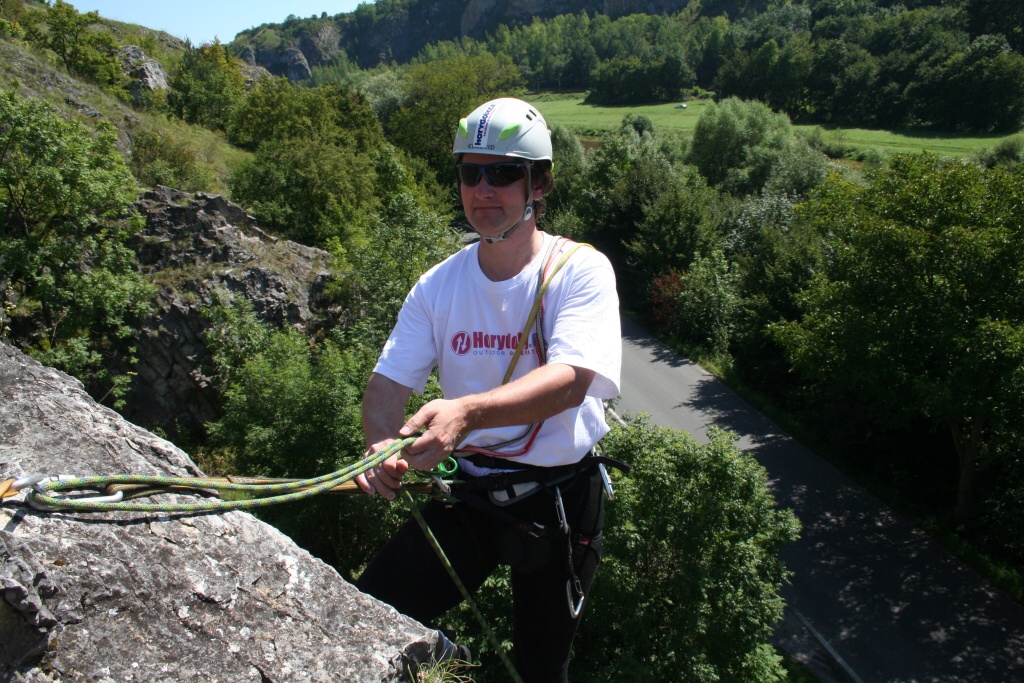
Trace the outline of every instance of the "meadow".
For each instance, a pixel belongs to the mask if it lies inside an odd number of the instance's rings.
[[[527,96],[531,101],[535,102],[549,122],[565,125],[584,138],[595,137],[618,129],[627,114],[640,114],[648,116],[657,130],[692,132],[703,108],[709,105],[710,100],[688,99],[686,109],[677,108],[678,103],[625,106],[601,106],[584,104],[584,93],[567,94],[540,94]],[[828,148],[847,150],[847,156],[857,156],[874,151],[884,156],[902,152],[929,152],[946,156],[968,156],[980,149],[991,148],[1010,135],[965,135],[932,133],[923,131],[896,131],[809,125],[794,125],[797,130],[813,133],[815,128],[820,128],[820,138]]]

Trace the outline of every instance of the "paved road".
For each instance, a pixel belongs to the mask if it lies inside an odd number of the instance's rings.
[[[709,425],[720,426],[740,434],[739,447],[752,453],[767,470],[779,504],[793,509],[803,525],[802,537],[784,552],[785,562],[796,575],[784,594],[788,604],[787,617],[776,633],[776,644],[806,664],[821,680],[872,683],[979,682],[1003,683],[1024,682],[1024,610],[870,494],[781,431],[778,426],[754,410],[716,378],[653,339],[624,318],[622,395],[616,407],[620,413],[647,411],[655,424],[686,430],[702,440]]]

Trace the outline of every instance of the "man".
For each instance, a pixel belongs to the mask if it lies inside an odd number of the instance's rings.
[[[420,435],[404,452],[356,479],[364,491],[393,498],[407,469],[431,470],[452,454],[458,456],[462,480],[456,502],[430,502],[423,511],[426,519],[464,585],[473,593],[500,563],[511,565],[515,663],[523,681],[566,681],[571,644],[600,558],[604,514],[601,472],[593,448],[607,432],[602,401],[618,395],[621,354],[618,302],[613,271],[607,259],[596,251],[544,233],[536,224],[545,194],[553,188],[551,135],[539,111],[518,99],[504,98],[483,104],[460,122],[453,147],[464,215],[481,239],[428,271],[410,291],[367,387],[363,403],[363,426],[369,453],[377,452],[399,437]],[[366,569],[357,586],[427,625],[461,600],[461,595],[415,523],[408,522]],[[406,421],[404,410],[412,391],[421,392],[436,366],[444,398],[432,401]]]

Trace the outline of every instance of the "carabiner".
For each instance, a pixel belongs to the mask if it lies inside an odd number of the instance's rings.
[[[568,605],[570,613],[573,619],[578,619],[582,612],[585,599],[585,595],[583,591],[578,578],[574,577],[575,578],[567,580],[566,589]],[[573,599],[574,590],[579,593],[579,597],[578,601]]]
[[[439,463],[431,473],[432,474],[444,476],[452,476],[458,469],[458,462],[454,457],[450,456]]]
[[[9,479],[0,483],[0,500],[15,496],[23,489],[32,487],[47,478],[45,474],[37,473],[16,479]]]
[[[570,527],[567,518],[559,486],[555,486],[555,502],[556,510],[561,530],[566,536],[568,539],[570,532]]]
[[[615,498],[611,480],[603,463],[598,463],[599,472],[606,492],[609,500],[613,501]]]
[[[49,512],[75,509],[74,507],[57,504],[53,505],[37,501],[36,496],[41,493],[53,498],[52,494],[42,491],[37,488],[34,488],[26,492],[25,503],[36,510]],[[105,503],[115,503],[123,501],[123,491],[117,491],[115,494],[103,496],[72,498],[67,498],[67,500],[82,504]]]
[[[446,482],[442,480],[439,476],[431,474],[430,476],[440,495],[445,498],[450,497],[452,492],[450,485]]]

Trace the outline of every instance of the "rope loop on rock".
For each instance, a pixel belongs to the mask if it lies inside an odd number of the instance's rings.
[[[334,472],[314,478],[298,480],[267,480],[235,477],[223,478],[152,476],[140,475],[115,475],[80,477],[68,475],[54,475],[36,474],[0,483],[0,499],[10,497],[25,489],[25,503],[37,510],[89,512],[122,511],[168,513],[188,513],[254,509],[260,507],[303,500],[337,488],[384,461],[412,443],[415,437],[393,441],[388,447]],[[205,500],[182,503],[148,503],[131,500],[125,497],[189,491],[216,495],[220,491],[233,491],[247,496],[237,500]],[[82,496],[55,495],[83,489],[106,490],[107,496]],[[353,484],[347,490],[359,491],[358,487]]]

